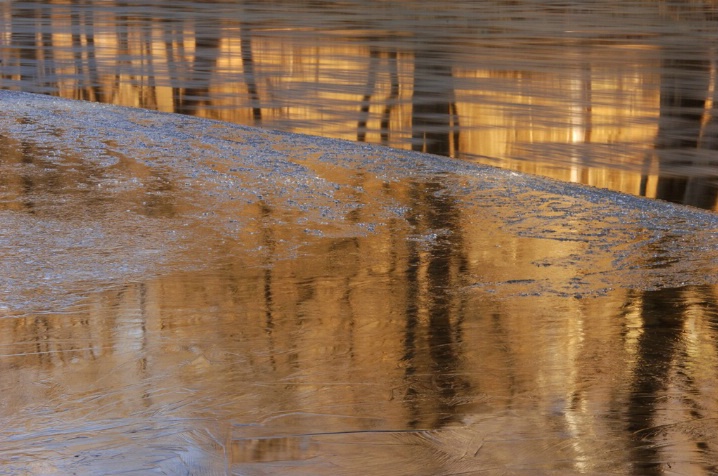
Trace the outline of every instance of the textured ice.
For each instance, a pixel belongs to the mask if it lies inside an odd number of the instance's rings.
[[[635,473],[653,466],[710,474],[715,468],[715,350],[718,217],[705,211],[417,153],[257,129],[182,116],[0,91],[0,205],[0,390],[0,474],[394,474],[398,475]]]
[[[441,185],[441,193],[454,196],[459,203],[481,205],[463,220],[490,221],[503,233],[529,239],[580,243],[583,251],[570,259],[547,257],[536,264],[540,268],[572,266],[582,285],[551,280],[550,273],[528,280],[507,270],[506,280],[485,283],[478,276],[475,287],[511,294],[511,288],[521,288],[520,293],[596,294],[612,288],[649,289],[716,282],[718,218],[714,214],[690,208],[433,156],[315,137],[255,129],[189,117],[3,91],[0,130],[7,140],[36,149],[52,167],[72,169],[74,162],[97,172],[94,177],[76,177],[65,192],[51,189],[38,196],[32,216],[5,209],[0,244],[5,307],[45,306],[77,297],[70,288],[144,278],[149,273],[163,273],[163,262],[193,240],[186,231],[201,225],[232,241],[246,224],[238,209],[259,202],[291,213],[291,225],[301,232],[275,250],[278,258],[296,252],[304,245],[303,236],[357,236],[380,232],[386,221],[404,217],[404,209],[393,198],[352,183],[352,177],[369,174],[379,183],[411,182]],[[123,195],[144,188],[147,198],[171,194],[175,203],[168,216],[156,217],[146,204],[121,203]],[[368,207],[379,212],[371,220],[357,223],[346,218],[353,210]],[[205,250],[191,258],[184,256],[184,266],[201,266],[213,250]],[[78,192],[107,203],[101,206],[78,203]],[[153,190],[148,181],[172,183],[172,191]],[[151,177],[137,175],[138,168],[152,170]]]

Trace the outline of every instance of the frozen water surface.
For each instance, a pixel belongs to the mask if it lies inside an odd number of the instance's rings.
[[[0,474],[382,474],[716,474],[717,468],[718,278],[718,217],[710,212],[413,152],[264,130],[181,116],[0,90],[0,284]]]

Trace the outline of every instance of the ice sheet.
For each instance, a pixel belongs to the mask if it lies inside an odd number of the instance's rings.
[[[417,153],[250,128],[201,119],[4,91],[0,91],[0,168],[0,300],[2,307],[0,354],[0,472],[42,474],[445,474],[493,472],[516,474],[635,473],[671,468],[711,472],[715,437],[716,308],[717,216],[709,212]]]
[[[668,286],[715,283],[717,217],[713,213],[438,157],[315,137],[268,131],[187,117],[2,91],[2,130],[9,148],[32,149],[40,164],[25,175],[69,177],[59,189],[50,185],[19,198],[5,185],[6,230],[1,242],[11,260],[4,260],[4,280],[24,269],[32,273],[34,285],[49,280],[49,287],[88,276],[90,280],[140,279],[147,273],[160,272],[164,256],[195,245],[188,230],[205,226],[223,240],[238,240],[247,230],[249,219],[241,212],[258,204],[292,216],[286,219],[272,218],[293,231],[280,245],[286,253],[296,252],[307,243],[306,236],[350,237],[382,232],[389,220],[410,227],[409,207],[404,201],[357,183],[367,179],[376,189],[396,183],[432,188],[435,202],[442,203],[445,196],[471,212],[461,216],[462,223],[490,222],[496,232],[522,238],[573,243],[581,250],[567,262],[549,256],[538,265],[545,279],[534,281],[533,292],[569,293],[572,285],[548,278],[547,266],[572,267],[586,283],[579,293],[595,293],[611,287],[654,289]],[[426,243],[451,230],[451,224],[439,222],[431,233],[411,238]],[[33,201],[31,215],[9,211],[23,200]],[[39,263],[23,253],[48,253],[35,271],[32,264]],[[527,282],[526,277],[507,271],[503,281]],[[205,259],[183,253],[188,265],[205,263]],[[349,218],[365,208],[373,212],[358,221]],[[54,280],[49,269],[64,275]],[[479,279],[476,286],[494,286]]]

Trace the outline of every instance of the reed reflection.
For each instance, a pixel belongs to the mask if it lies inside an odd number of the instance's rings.
[[[455,154],[458,148],[459,140],[459,126],[453,79],[453,66],[450,61],[450,55],[448,51],[430,47],[421,41],[414,52],[414,70],[412,104],[412,149],[423,152],[433,153],[438,155],[451,156]]]
[[[426,183],[414,187],[410,192],[412,213],[407,217],[417,236],[431,236],[431,245],[422,254],[419,242],[411,242],[408,252],[407,284],[409,292],[407,304],[407,325],[405,341],[408,385],[407,402],[414,416],[409,427],[421,427],[421,415],[436,415],[437,421],[427,426],[431,428],[443,426],[454,418],[456,402],[462,401],[461,394],[469,385],[460,376],[459,366],[462,335],[463,308],[460,297],[451,291],[463,286],[462,280],[467,268],[462,243],[461,214],[454,198],[438,183]],[[412,103],[412,148],[419,151],[450,156],[458,143],[458,127],[451,66],[445,59],[447,53],[430,47],[421,42],[414,53],[414,73]],[[436,409],[432,411],[421,411],[416,396],[416,374],[427,376],[436,388]],[[425,332],[428,346],[428,363],[419,350],[423,346],[418,341]],[[422,320],[426,322],[426,330],[419,325]]]
[[[684,154],[666,142],[671,114],[693,114],[695,105],[670,93],[674,85],[685,80],[696,101],[713,90],[705,84],[709,51],[689,53],[701,62],[699,80],[689,78],[686,52],[680,47],[664,51],[662,61],[654,53],[664,47],[656,32],[672,37],[691,34],[684,29],[677,33],[674,19],[651,3],[635,7],[648,19],[634,38],[600,30],[603,12],[597,8],[595,26],[580,34],[580,42],[557,40],[566,36],[562,25],[585,21],[584,15],[570,8],[539,11],[534,25],[519,14],[536,8],[532,3],[518,4],[454,2],[454,10],[441,16],[417,0],[398,8],[383,3],[371,5],[382,15],[369,15],[355,4],[282,2],[282,9],[255,2],[158,2],[140,7],[135,2],[74,0],[62,3],[8,2],[1,12],[6,28],[1,55],[0,87],[197,115],[233,122],[428,151],[651,197],[662,195],[706,207],[715,207],[709,154],[698,159],[703,168],[694,168],[689,192],[672,193]],[[711,151],[709,141],[712,113],[704,112],[700,148]],[[653,167],[644,156],[658,142],[660,187]],[[663,75],[663,90],[656,86],[656,73]],[[415,16],[402,15],[403,9],[418,10]]]
[[[398,64],[398,52],[392,48],[383,48],[373,43],[382,41],[391,42],[391,37],[369,39],[369,61],[365,91],[361,100],[359,119],[357,125],[357,141],[362,142],[367,141],[367,137],[372,109],[372,105],[380,95],[381,91],[378,80],[379,73],[382,69],[382,62],[386,60],[386,68],[388,72],[389,91],[387,97],[378,100],[383,104],[380,110],[379,131],[379,140],[381,144],[388,145],[391,131],[391,122],[392,112],[396,107],[399,101],[400,91]]]
[[[636,466],[636,474],[665,474],[667,463],[675,465],[682,460],[681,453],[686,452],[694,455],[692,464],[685,464],[686,468],[693,466],[708,474],[715,472],[717,451],[712,437],[714,429],[709,429],[707,425],[716,408],[714,400],[702,398],[701,388],[704,376],[701,366],[716,359],[716,348],[710,340],[714,338],[716,302],[715,288],[697,287],[672,292],[665,291],[644,296],[644,321],[646,326],[641,342],[642,375],[636,377],[631,402],[630,428],[634,430],[639,443],[635,450],[645,464]],[[655,395],[654,401],[648,401],[649,395]],[[663,446],[667,440],[674,443]]]
[[[712,365],[718,355],[715,339],[718,299],[715,288],[706,286],[690,286],[638,293],[630,292],[625,307],[638,309],[640,320],[635,346],[635,368],[632,373],[626,418],[628,432],[632,439],[633,474],[648,475],[662,475],[674,471],[698,471],[710,475],[717,470],[715,463],[718,452],[711,436],[716,429],[708,429],[710,417],[717,407],[713,397],[703,392],[702,386],[706,375],[703,370]],[[686,459],[685,454],[696,455]]]
[[[44,451],[48,434],[84,434],[89,424],[121,418],[136,440],[152,439],[154,447],[206,448],[205,458],[229,457],[232,468],[291,459],[306,470],[306,458],[333,454],[333,463],[350,465],[369,450],[361,444],[348,444],[358,431],[380,442],[391,442],[387,461],[397,464],[437,453],[435,472],[512,466],[518,456],[523,467],[544,467],[554,460],[583,471],[606,469],[605,455],[610,453],[611,465],[640,474],[660,474],[682,454],[709,472],[716,453],[709,436],[718,430],[710,416],[717,409],[711,388],[718,359],[715,344],[718,314],[714,287],[695,287],[579,300],[537,295],[524,298],[461,293],[468,275],[479,272],[487,281],[496,280],[505,266],[529,269],[538,250],[526,241],[502,238],[500,249],[478,228],[466,228],[466,214],[440,181],[397,185],[389,193],[409,206],[407,227],[392,223],[391,233],[348,238],[314,238],[297,258],[273,261],[273,247],[293,234],[282,211],[260,204],[251,209],[257,220],[247,247],[261,251],[258,260],[221,247],[229,245],[197,231],[197,246],[186,253],[215,248],[225,259],[201,272],[181,272],[93,295],[84,306],[70,313],[0,320],[3,333],[0,380],[7,404],[2,414],[5,432],[21,424],[15,413],[22,411],[25,427],[48,424],[42,415],[52,415],[54,424],[35,440],[31,430],[24,442],[26,454]],[[217,448],[195,437],[208,431],[221,437],[222,446],[235,448],[219,456]],[[339,444],[315,435],[336,432]],[[470,260],[471,250],[481,251],[482,260]],[[124,429],[104,429],[121,439]],[[620,316],[630,307],[636,318]],[[57,451],[75,451],[72,443]]]
[[[21,410],[31,436],[35,425],[46,424],[39,409],[53,413],[54,424],[41,440],[25,439],[27,455],[39,450],[47,434],[85,432],[88,422],[125,418],[124,429],[145,422],[134,438],[152,438],[156,445],[199,445],[197,439],[172,440],[170,435],[192,435],[213,420],[229,437],[236,465],[323,456],[327,443],[307,435],[325,431],[417,430],[414,438],[393,439],[391,462],[426,453],[421,431],[433,428],[432,442],[447,455],[444,470],[512,464],[508,453],[519,451],[524,466],[573,461],[574,468],[602,468],[607,450],[614,468],[631,468],[635,474],[664,474],[669,463],[674,469],[693,464],[709,474],[717,454],[710,438],[718,429],[710,416],[717,409],[711,391],[716,352],[713,340],[718,327],[714,287],[659,291],[629,296],[626,305],[640,308],[641,329],[635,345],[635,364],[625,373],[620,350],[632,338],[612,325],[621,307],[605,309],[613,300],[587,305],[585,323],[575,322],[575,311],[559,308],[550,313],[518,305],[505,305],[492,299],[467,301],[451,291],[462,279],[461,238],[446,237],[425,246],[409,245],[401,268],[371,284],[356,263],[381,249],[364,242],[335,241],[317,247],[312,260],[278,266],[272,273],[236,265],[216,274],[170,276],[146,285],[133,285],[92,298],[89,309],[74,315],[50,315],[0,320],[4,330],[1,385],[5,392],[4,429],[12,429],[20,423],[12,414]],[[425,202],[416,218],[419,229],[441,216],[443,226],[452,206],[439,202],[432,213]],[[149,421],[185,421],[172,432],[153,434]],[[347,445],[332,460],[339,465],[352,461],[352,449],[368,454],[366,447]],[[346,270],[337,279],[308,279],[316,272]],[[290,443],[303,443],[288,453],[282,442],[285,434],[296,435]],[[470,455],[461,455],[479,436],[484,441]],[[438,190],[429,184],[416,198]]]
[[[659,424],[660,402],[662,395],[670,383],[672,368],[678,355],[683,325],[685,305],[680,298],[681,290],[669,289],[643,294],[641,302],[642,334],[638,340],[637,355],[638,362],[628,407],[628,432],[638,439],[635,450],[635,474],[652,475],[664,474],[665,460],[657,441],[650,438],[650,430]]]
[[[715,58],[705,56],[702,51],[688,58],[665,58],[662,65],[659,127],[656,139],[656,153],[659,166],[664,172],[658,179],[656,197],[670,201],[710,209],[715,208],[718,188],[715,183],[718,164],[718,131],[716,127],[715,90]]]
[[[200,31],[195,31],[194,38],[194,57],[188,72],[189,77],[181,95],[173,94],[176,104],[176,112],[186,114],[197,114],[200,107],[207,105],[210,100],[210,83],[217,70],[217,65],[220,55],[221,33],[220,29],[205,29]],[[175,88],[176,92],[181,88]]]
[[[262,119],[262,111],[259,93],[257,83],[257,75],[255,68],[254,54],[252,44],[252,31],[250,25],[246,24],[240,24],[240,35],[242,63],[247,90],[248,95],[251,102],[252,116],[255,125],[259,125]]]
[[[407,387],[405,399],[411,418],[408,424],[410,428],[440,428],[455,419],[456,407],[470,389],[467,381],[461,377],[462,348],[464,309],[461,296],[453,291],[464,285],[463,280],[466,270],[459,210],[452,197],[445,192],[439,183],[428,183],[415,186],[410,193],[412,208],[408,219],[418,237],[426,237],[431,240],[429,246],[419,241],[410,241],[407,252],[406,285],[407,289],[406,316],[406,329],[404,339],[405,378]]]

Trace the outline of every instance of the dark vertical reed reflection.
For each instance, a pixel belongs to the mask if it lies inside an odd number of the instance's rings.
[[[359,119],[357,129],[357,141],[363,142],[366,141],[366,131],[372,97],[376,87],[378,63],[380,62],[379,52],[375,47],[371,47],[369,53],[369,66],[367,74],[367,80],[366,89],[363,95],[361,102]]]
[[[22,185],[20,191],[22,197],[21,202],[24,207],[26,212],[35,213],[34,193],[35,195],[37,185],[35,177],[30,173],[24,172],[21,179]],[[21,161],[23,165],[28,166],[33,165],[32,145],[23,143],[21,149]]]
[[[198,109],[209,102],[209,93],[211,78],[217,68],[217,64],[220,54],[221,32],[218,27],[213,28],[199,27],[196,23],[194,27],[195,43],[195,51],[186,87],[182,96],[179,101],[178,113],[187,114],[197,114]]]
[[[718,355],[718,341],[715,336],[718,329],[718,295],[715,288],[710,286],[696,286],[695,289],[699,297],[694,304],[700,309],[706,328],[711,329],[711,350]],[[704,470],[708,474],[718,474],[718,443],[713,432],[702,431],[696,435],[694,443],[697,451],[702,457]],[[691,415],[700,421],[705,422],[713,421],[715,413],[697,400],[701,397],[700,383],[697,378],[691,381],[694,383],[691,394],[695,400],[692,404]],[[714,368],[712,374],[717,374]],[[703,364],[700,368],[707,367]]]
[[[371,110],[373,105],[378,106],[377,101],[379,94],[379,82],[378,78],[380,71],[385,68],[388,76],[389,94],[384,98],[379,117],[379,142],[385,145],[389,144],[391,129],[391,115],[399,101],[400,85],[398,67],[398,53],[396,47],[386,46],[386,42],[390,44],[395,40],[390,37],[380,36],[367,39],[369,47],[368,69],[366,73],[366,80],[360,103],[357,125],[357,141],[365,143],[368,139],[369,125],[371,118]]]
[[[642,302],[641,315],[643,323],[643,332],[638,343],[637,367],[632,384],[628,408],[628,430],[635,439],[634,456],[634,474],[647,476],[663,474],[660,445],[654,439],[651,430],[656,424],[655,418],[658,411],[657,407],[670,376],[670,371],[677,354],[684,317],[685,306],[680,297],[680,289],[664,289],[637,296]]]
[[[261,123],[262,113],[260,105],[260,101],[257,84],[257,76],[255,70],[255,66],[254,55],[252,45],[252,30],[250,26],[246,24],[240,24],[240,37],[242,62],[245,81],[251,105],[252,115],[255,124]]]
[[[448,52],[420,43],[414,53],[414,66],[412,108],[412,146],[413,150],[449,156],[456,152],[458,145],[458,121],[452,67],[448,57]]]
[[[43,52],[36,43],[36,28],[42,32],[43,13],[39,5],[28,2],[17,3],[13,2],[11,8],[11,15],[14,20],[10,25],[10,45],[16,59],[11,63],[8,57],[3,63],[3,71],[13,70],[20,82],[33,81],[41,72],[34,70],[43,64],[41,56]],[[32,27],[28,28],[29,23]]]
[[[79,1],[70,9],[72,54],[74,62],[74,69],[81,83],[86,86],[78,89],[77,99],[105,102],[107,99],[104,94],[104,89],[100,84],[98,72],[98,65],[96,57],[93,11],[85,1]]]
[[[383,145],[388,145],[389,141],[390,123],[391,112],[399,98],[399,86],[398,63],[398,54],[396,50],[392,50],[388,52],[389,77],[390,83],[390,93],[383,109],[380,121],[380,140]]]
[[[277,364],[274,353],[275,351],[275,308],[273,286],[273,271],[272,267],[275,249],[275,240],[273,230],[269,224],[273,210],[266,204],[262,203],[260,207],[262,222],[262,246],[266,248],[264,264],[263,285],[265,332],[267,340],[267,348],[269,352],[272,371],[276,372],[277,368]]]
[[[469,385],[459,376],[459,366],[463,356],[461,348],[463,312],[461,298],[452,291],[460,285],[465,266],[459,224],[459,213],[453,198],[438,183],[414,184],[412,192],[412,213],[409,219],[417,235],[430,238],[427,250],[422,242],[411,242],[409,249],[406,274],[408,289],[406,311],[406,329],[404,341],[405,376],[407,388],[405,399],[411,418],[407,425],[413,428],[422,427],[440,428],[454,419],[457,405]]]
[[[702,426],[712,419],[712,412],[701,397],[702,392],[698,370],[709,353],[716,352],[715,342],[711,350],[705,347],[691,343],[690,326],[686,327],[687,321],[692,318],[699,321],[698,326],[706,325],[702,321],[716,317],[718,306],[713,288],[706,286],[675,288],[632,294],[628,297],[636,301],[641,308],[642,333],[638,339],[636,365],[631,386],[627,411],[627,428],[634,443],[632,450],[633,473],[639,475],[663,475],[678,455],[690,450],[701,456],[694,461],[707,474],[713,474],[716,470],[712,430],[706,432]],[[678,404],[671,404],[678,389],[681,396]],[[678,441],[688,442],[688,447],[673,448],[679,445]],[[674,439],[668,436],[672,432],[681,437]]]
[[[707,57],[701,52],[690,58],[678,58],[672,55],[664,59],[661,70],[659,125],[655,145],[660,169],[664,171],[659,178],[655,197],[678,203],[684,203],[702,208],[711,209],[715,206],[718,195],[718,187],[714,182],[717,172],[707,173],[701,169],[718,167],[718,160],[709,152],[718,150],[718,136],[715,123],[716,109],[714,105],[715,73],[715,60]]]

